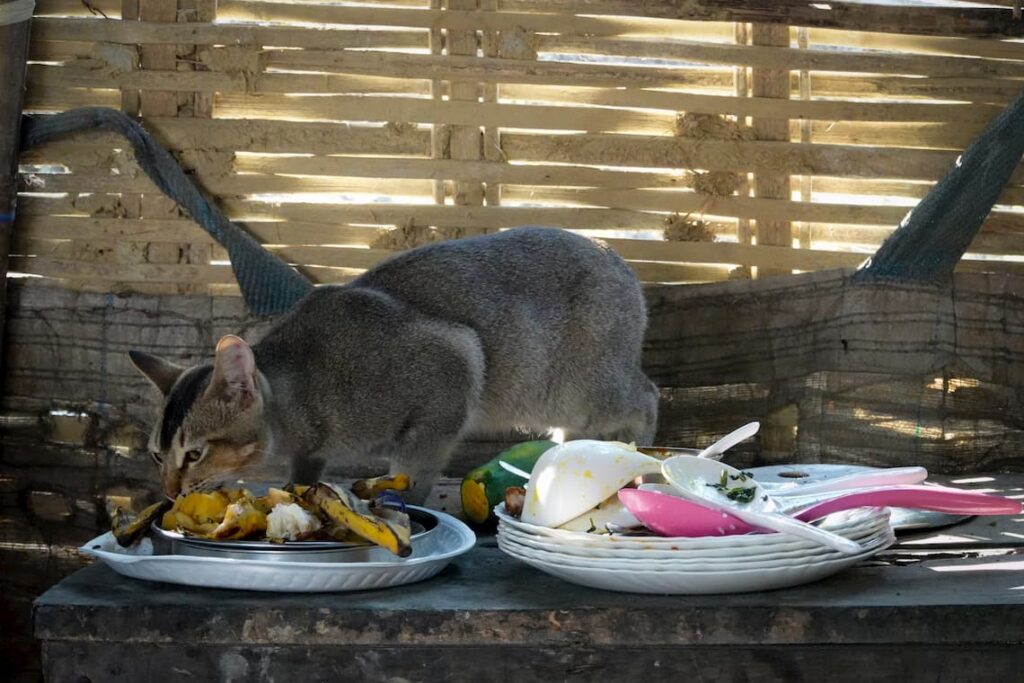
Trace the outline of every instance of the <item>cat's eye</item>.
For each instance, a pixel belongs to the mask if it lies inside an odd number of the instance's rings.
[[[186,452],[184,459],[185,463],[196,463],[202,458],[204,451],[200,449],[193,449]]]

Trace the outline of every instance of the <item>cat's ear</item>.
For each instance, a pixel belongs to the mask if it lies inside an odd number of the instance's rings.
[[[256,371],[255,360],[252,350],[244,340],[234,335],[226,335],[217,343],[213,372],[207,394],[231,402],[237,402],[243,409],[251,404],[255,397],[256,389]]]
[[[129,357],[138,370],[143,374],[166,396],[182,373],[186,368],[151,354],[135,350],[129,350]]]

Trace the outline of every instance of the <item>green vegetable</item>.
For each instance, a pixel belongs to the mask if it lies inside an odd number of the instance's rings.
[[[505,490],[511,486],[523,486],[525,482],[522,477],[507,471],[498,464],[502,461],[530,473],[541,455],[556,444],[551,441],[539,440],[520,443],[501,452],[493,459],[471,471],[464,478],[460,488],[462,508],[465,515],[471,521],[481,524],[493,519],[492,509],[504,500]]]
[[[732,500],[742,503],[751,503],[756,493],[756,488],[752,487],[748,488],[737,487],[727,490],[725,493],[726,497]]]
[[[738,475],[728,475],[725,471],[721,471],[720,482],[706,485],[719,491],[728,498],[737,502],[744,503],[748,503],[752,502],[756,494],[756,487],[745,487],[741,486],[729,487],[729,480],[736,481],[742,483],[753,477],[750,473],[742,472]]]

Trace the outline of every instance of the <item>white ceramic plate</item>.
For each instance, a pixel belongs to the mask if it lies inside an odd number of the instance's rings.
[[[627,557],[633,556],[654,557],[653,553],[660,553],[668,557],[675,557],[681,554],[705,557],[715,557],[732,558],[738,555],[746,557],[753,555],[760,556],[787,553],[814,553],[831,550],[821,545],[798,538],[786,543],[750,544],[735,545],[721,544],[711,547],[701,544],[676,543],[675,540],[690,541],[699,539],[671,539],[665,536],[660,539],[669,542],[656,544],[638,543],[643,538],[600,535],[596,535],[593,542],[576,541],[566,542],[563,538],[538,534],[527,533],[499,519],[498,530],[518,540],[525,539],[561,552],[590,556]],[[858,540],[881,529],[890,527],[888,516],[884,509],[874,509],[875,514],[867,517],[857,524],[844,527],[840,531],[841,535]],[[730,536],[726,538],[737,539],[741,536]]]
[[[145,580],[205,587],[278,592],[306,592],[349,591],[390,587],[421,581],[436,575],[454,558],[470,550],[476,542],[475,534],[463,523],[450,515],[436,511],[430,511],[438,517],[437,543],[433,551],[422,556],[383,562],[340,563],[334,562],[281,562],[173,555],[153,555],[152,542],[147,538],[134,548],[121,548],[109,532],[86,543],[80,550],[107,563],[115,571],[126,576]]]
[[[802,585],[825,578],[854,565],[891,545],[896,539],[889,531],[881,545],[865,553],[809,563],[771,568],[750,568],[713,571],[692,571],[650,570],[642,568],[614,569],[574,566],[518,555],[512,556],[542,571],[572,583],[600,589],[634,593],[663,594],[718,594],[763,591]]]
[[[606,535],[562,530],[528,524],[511,517],[504,512],[504,504],[499,504],[494,511],[500,522],[527,535],[546,537],[555,543],[614,549],[655,550],[680,550],[721,551],[722,555],[746,556],[751,548],[780,550],[786,548],[816,548],[819,544],[786,534],[774,533],[691,538],[675,537]],[[835,513],[824,518],[820,523],[822,527],[842,535],[849,535],[855,527],[875,524],[880,516],[888,519],[888,510],[879,508],[856,508]]]
[[[499,524],[499,535],[511,541],[535,550],[560,553],[568,556],[622,560],[660,560],[734,563],[738,560],[735,553],[718,550],[700,550],[680,549],[672,550],[650,549],[616,549],[557,543],[550,538],[524,534],[505,524]],[[795,558],[819,558],[840,554],[822,545],[793,547],[747,548],[743,554],[743,561],[756,562]],[[858,527],[853,534],[843,534],[861,544],[889,530],[888,522],[882,517],[878,522],[866,527]]]
[[[816,550],[825,546],[797,539],[781,543],[774,542],[753,544],[745,543],[738,545],[720,544],[710,547],[705,544],[679,543],[675,541],[693,541],[702,539],[657,537],[663,543],[642,543],[643,537],[628,537],[590,534],[595,539],[592,543],[574,539],[568,542],[562,538],[540,534],[532,534],[499,520],[498,529],[509,534],[556,546],[563,552],[577,552],[585,554],[607,551],[615,555],[623,553],[636,553],[647,554],[657,551],[676,553],[682,551],[712,556],[723,551],[727,557],[734,555],[738,546],[745,552],[770,553],[797,550]],[[846,537],[855,538],[863,536],[883,527],[890,526],[888,517],[883,509],[875,509],[876,514],[865,518],[858,524],[847,526],[837,532]],[[743,536],[729,536],[724,538],[739,539]]]
[[[844,554],[827,549],[822,554],[763,558],[759,557],[719,559],[707,559],[688,557],[683,554],[671,559],[640,557],[616,558],[586,556],[536,548],[500,533],[498,539],[499,547],[513,557],[535,559],[568,566],[602,568],[616,570],[640,569],[654,571],[725,571],[737,569],[765,569],[812,564],[843,558]],[[863,552],[873,551],[889,543],[888,539],[894,533],[888,528],[884,528],[858,542],[863,546]]]

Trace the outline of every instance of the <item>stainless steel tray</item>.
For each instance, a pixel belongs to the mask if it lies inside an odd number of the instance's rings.
[[[282,562],[381,562],[401,560],[388,550],[379,546],[331,541],[288,541],[281,543],[251,540],[217,540],[188,536],[177,532],[164,530],[154,523],[152,527],[154,555],[179,555]],[[427,509],[409,507],[408,511],[413,531],[411,542],[413,551],[409,558],[426,556],[434,552],[437,546],[438,517]]]

